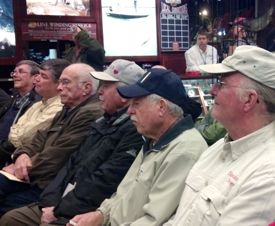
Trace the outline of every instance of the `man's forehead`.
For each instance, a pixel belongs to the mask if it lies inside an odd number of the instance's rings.
[[[64,78],[63,77],[71,80],[76,79],[78,77],[80,77],[74,72],[77,70],[71,70],[74,68],[65,68],[62,72],[62,73],[60,77],[60,78]]]
[[[43,68],[38,71],[40,71],[40,75],[41,74],[49,76],[52,75],[51,70],[47,68]]]
[[[29,65],[25,64],[22,64],[17,66],[14,68],[19,70],[20,69],[29,69],[30,71],[31,67]]]
[[[198,39],[207,39],[207,36],[205,35],[198,35]]]
[[[143,96],[139,97],[135,97],[130,99],[131,102],[140,102],[146,99],[147,99],[148,96]]]

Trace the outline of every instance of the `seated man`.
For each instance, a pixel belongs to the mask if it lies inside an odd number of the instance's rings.
[[[1,108],[0,115],[0,142],[8,139],[10,128],[13,123],[16,123],[20,116],[34,103],[40,99],[33,89],[34,87],[34,80],[35,76],[39,74],[40,66],[36,63],[32,61],[28,60],[22,60],[16,64],[15,70],[11,72],[11,77],[13,78],[14,88],[12,97],[5,106]],[[0,153],[0,159],[1,157],[1,151]]]
[[[42,63],[40,66],[41,67],[40,74],[36,75],[34,80],[35,86],[35,90],[42,98],[42,100],[32,105],[19,119],[16,123],[11,126],[9,135],[9,139],[0,143],[0,153],[1,151],[0,165],[3,166],[7,161],[11,160],[11,155],[15,149],[15,148],[19,148],[26,144],[30,143],[37,130],[44,129],[49,126],[52,120],[56,113],[62,109],[62,105],[59,97],[57,88],[58,84],[58,80],[64,68],[68,66],[69,62],[65,60],[61,59],[54,59],[52,60],[48,60]]]
[[[200,72],[199,65],[211,64],[216,63],[218,62],[218,58],[217,49],[214,47],[208,44],[209,39],[208,34],[205,30],[200,30],[197,35],[197,43],[185,52],[186,68],[186,72],[195,72],[193,71]]]
[[[190,115],[184,116],[183,111],[189,108],[190,99],[188,98],[181,81],[177,75],[170,71],[162,69],[150,69],[137,84],[117,88],[120,94],[125,98],[132,98],[128,111],[134,124],[139,132],[145,137],[145,144],[124,178],[118,187],[117,192],[110,198],[105,200],[96,211],[90,212],[76,216],[71,220],[79,226],[98,225],[110,225],[114,226],[123,225],[135,225],[139,226],[160,225],[164,222],[175,212],[179,202],[180,195],[184,186],[184,179],[193,165],[207,145],[200,133],[195,129]]]
[[[0,213],[3,213],[11,209],[25,205],[38,200],[40,193],[55,176],[60,168],[64,165],[72,152],[74,152],[88,134],[88,130],[92,122],[101,115],[97,98],[95,94],[98,86],[98,81],[92,78],[89,72],[93,70],[89,65],[80,63],[70,65],[64,69],[59,80],[58,89],[60,93],[61,101],[64,105],[63,109],[53,120],[52,124],[46,129],[37,132],[30,144],[22,146],[15,151],[13,157],[15,162],[13,166],[8,167],[8,172],[14,175],[19,179],[23,180],[25,183],[10,180],[5,177],[0,175]]]
[[[275,116],[275,55],[258,47],[244,45],[236,48],[232,55],[223,60],[221,64],[201,66],[201,69],[209,73],[216,73],[221,74],[220,81],[212,87],[211,93],[214,97],[215,103],[212,110],[213,117],[219,121],[228,132],[224,139],[221,139],[205,151],[191,170],[186,180],[180,203],[175,216],[164,226],[193,225],[201,225],[205,226],[222,225],[238,226],[245,225],[267,225],[274,219],[275,207],[275,179]]]
[[[135,158],[143,142],[142,137],[137,132],[127,113],[128,100],[121,97],[117,91],[117,87],[135,83],[145,73],[136,63],[125,60],[118,59],[113,62],[105,72],[92,72],[93,76],[102,82],[98,92],[102,108],[105,112],[104,117],[99,118],[91,127],[90,134],[77,152],[72,155],[69,161],[56,177],[43,192],[39,203],[13,210],[4,215],[0,223],[0,225],[38,225],[42,223],[47,223],[51,225],[59,225],[64,224],[75,215],[90,211],[96,210],[104,199],[110,197],[116,190],[117,186],[120,182]]]

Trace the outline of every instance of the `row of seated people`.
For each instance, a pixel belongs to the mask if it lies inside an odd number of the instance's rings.
[[[0,221],[0,225],[76,225],[80,226],[97,225],[176,225],[266,225],[274,219],[275,205],[273,201],[275,164],[274,155],[275,133],[274,111],[275,79],[274,54],[258,47],[245,46],[237,48],[233,55],[225,59],[221,64],[204,65],[200,68],[209,73],[222,74],[218,83],[213,86],[211,93],[216,101],[211,113],[229,133],[209,148],[201,135],[194,127],[194,121],[201,111],[200,106],[187,96],[181,81],[177,75],[169,70],[156,68],[145,72],[133,62],[122,60],[114,61],[105,72],[95,72],[90,66],[78,63],[67,66],[61,74],[57,88],[63,105],[62,111],[56,115],[49,127],[36,133],[31,142],[16,149],[13,155],[14,163],[6,167],[7,171],[27,183],[11,181],[4,176],[0,178],[0,208],[3,215]],[[101,117],[95,116],[99,111],[96,101],[91,104],[87,101],[94,98],[99,80],[101,84],[98,93],[101,108],[105,114]],[[23,161],[17,163],[21,155]],[[83,117],[90,118],[84,122]]]

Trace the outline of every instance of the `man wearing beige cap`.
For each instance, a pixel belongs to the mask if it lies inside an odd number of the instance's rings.
[[[91,124],[91,128],[88,136],[79,149],[70,159],[68,163],[61,169],[56,177],[46,188],[40,197],[40,202],[38,203],[11,211],[2,217],[0,224],[1,226],[8,225],[20,226],[21,225],[63,225],[67,223],[69,219],[78,214],[97,209],[102,201],[106,198],[110,197],[134,160],[143,142],[142,138],[131,121],[130,116],[126,113],[128,104],[128,100],[119,96],[117,90],[117,86],[122,87],[126,85],[135,83],[144,73],[143,69],[133,62],[121,59],[117,59],[109,66],[105,72],[91,72],[92,76],[102,82],[98,92],[101,106],[104,111],[104,117],[99,118],[96,122]]]
[[[275,207],[275,100],[275,55],[258,47],[245,45],[236,48],[234,54],[226,58],[221,64],[204,65],[200,68],[206,72],[220,75],[219,81],[213,86],[211,93],[215,100],[212,113],[214,118],[221,122],[228,132],[226,136],[205,151],[191,170],[186,180],[186,185],[181,198],[180,204],[174,217],[164,225],[169,226],[192,226],[196,225],[207,226],[217,225],[222,226],[232,226],[253,225],[262,226],[267,225],[274,219]]]

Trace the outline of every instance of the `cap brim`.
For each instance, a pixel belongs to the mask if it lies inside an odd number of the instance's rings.
[[[132,98],[146,96],[152,94],[143,88],[135,84],[133,85],[117,87],[119,88],[117,89],[120,95],[125,98]]]
[[[110,75],[105,72],[90,72],[91,75],[96,79],[103,81],[118,82],[119,80]]]
[[[236,70],[221,63],[217,64],[211,64],[201,65],[199,66],[200,70],[203,70],[201,71],[206,72],[212,74],[217,74],[228,73],[236,71]]]

